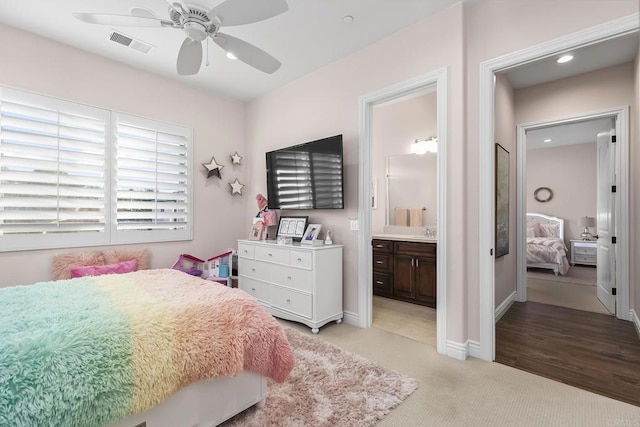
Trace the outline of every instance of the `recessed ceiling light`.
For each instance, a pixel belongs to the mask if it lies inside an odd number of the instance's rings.
[[[354,21],[354,17],[350,15],[346,15],[343,17],[343,21],[345,24],[349,24],[353,22]]]
[[[557,59],[557,63],[565,63],[570,61],[574,58],[573,57],[572,55],[563,55]]]
[[[543,142],[547,143],[552,142],[552,139],[545,139]]]
[[[229,52],[227,52],[226,57],[232,60],[236,60],[237,58],[233,53]]]

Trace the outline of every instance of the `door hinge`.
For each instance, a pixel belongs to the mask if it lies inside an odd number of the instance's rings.
[[[612,193],[616,193],[617,191],[617,187],[616,185],[612,185],[611,189]]]
[[[611,242],[612,244],[616,244],[617,243],[617,239],[614,235],[612,238],[611,236]]]
[[[613,287],[611,291],[612,295],[615,295],[613,296],[617,295],[617,288]]]
[[[490,249],[490,256],[493,256],[493,249]]]
[[[616,137],[616,135],[612,135],[611,137],[611,141],[612,143],[616,143],[617,142]]]

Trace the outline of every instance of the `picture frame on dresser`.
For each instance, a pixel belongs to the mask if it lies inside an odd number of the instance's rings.
[[[308,220],[308,216],[281,216],[279,222],[277,234],[276,238],[279,239],[279,238],[290,237],[294,241],[300,242],[304,235],[305,231],[307,227]]]
[[[248,240],[257,241],[262,240],[262,235],[264,231],[264,224],[262,221],[258,221],[254,223],[253,222],[250,232],[248,239]]]
[[[318,239],[320,231],[322,227],[321,224],[309,224],[307,227],[305,232],[301,240],[301,244],[317,244],[321,242]]]

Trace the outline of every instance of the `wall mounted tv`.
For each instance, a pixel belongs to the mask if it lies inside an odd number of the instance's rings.
[[[344,209],[343,172],[343,149],[342,134],[326,138],[276,150],[266,153],[267,195],[269,209],[285,209],[296,210],[319,209]]]

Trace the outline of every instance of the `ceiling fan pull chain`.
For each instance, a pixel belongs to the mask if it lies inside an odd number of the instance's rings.
[[[207,37],[206,42],[206,47],[207,55],[206,62],[206,66],[208,66],[210,65],[209,58],[209,37]]]

